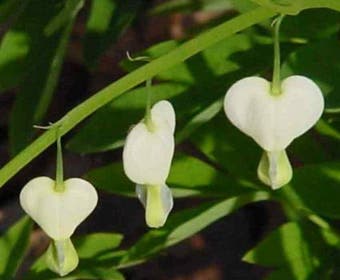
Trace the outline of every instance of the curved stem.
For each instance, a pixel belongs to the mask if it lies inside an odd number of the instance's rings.
[[[164,71],[177,64],[184,61],[192,56],[242,30],[274,16],[277,12],[260,7],[238,16],[188,41],[172,51],[128,74],[97,93],[67,113],[59,122],[61,125],[59,129],[59,133],[60,137],[65,134],[78,124],[97,110],[130,89],[163,71]],[[12,177],[27,164],[36,157],[54,142],[56,138],[54,129],[50,129],[38,138],[15,157],[0,170],[0,188]]]
[[[280,39],[279,34],[280,30],[280,26],[284,17],[284,15],[280,15],[274,22],[274,65],[272,83],[272,88],[271,90],[273,95],[280,95],[281,93],[281,81],[280,66],[281,68],[280,61]]]

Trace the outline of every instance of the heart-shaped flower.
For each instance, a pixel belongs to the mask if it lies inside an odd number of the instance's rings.
[[[145,208],[145,215],[146,223],[151,227],[159,227],[163,226],[173,206],[173,200],[171,192],[165,183],[169,173],[175,145],[174,137],[175,123],[175,112],[170,102],[164,100],[155,104],[150,111],[150,120],[144,119],[131,129],[128,135],[124,146],[123,155],[123,160],[124,170],[129,179],[136,184],[136,192],[139,199]]]
[[[290,164],[285,152],[286,148],[293,140],[307,131],[316,123],[321,116],[324,108],[324,101],[322,93],[318,86],[311,80],[305,77],[296,75],[289,77],[282,81],[280,88],[280,94],[274,96],[272,93],[271,83],[262,78],[256,77],[252,77],[244,78],[232,85],[225,96],[224,105],[225,112],[230,121],[243,132],[254,139],[265,151],[260,163],[258,170],[259,178],[265,183],[271,185],[274,190],[289,182],[292,176],[292,172]]]
[[[311,80],[302,76],[291,76],[281,82],[281,94],[276,96],[271,94],[271,83],[264,79],[259,77],[250,77],[242,79],[234,84],[227,92],[224,103],[224,108],[227,116],[231,122],[243,132],[251,137],[266,151],[278,151],[283,150],[297,137],[301,135],[311,128],[320,118],[324,108],[324,101],[322,93],[318,86]]]
[[[50,237],[55,240],[62,240],[70,238],[77,226],[93,211],[97,204],[98,198],[95,188],[88,182],[79,178],[72,178],[64,181],[64,190],[61,192],[55,190],[55,181],[47,177],[37,177],[28,182],[21,191],[20,196],[20,202],[23,209],[46,233]]]
[[[173,133],[175,128],[175,114],[172,105],[167,101],[163,100],[155,104],[151,110],[151,114],[152,128],[148,127],[144,121],[140,122],[132,128],[128,135],[124,146],[123,157],[124,170],[129,179],[137,184],[144,185],[159,185],[165,182],[169,173],[175,145]]]

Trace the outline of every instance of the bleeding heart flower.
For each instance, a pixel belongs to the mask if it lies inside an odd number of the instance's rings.
[[[225,98],[224,105],[225,112],[230,121],[243,132],[253,138],[266,152],[265,159],[271,167],[267,177],[272,187],[277,188],[290,181],[291,173],[287,164],[288,160],[282,153],[293,140],[307,131],[316,123],[321,116],[324,108],[324,101],[322,93],[318,86],[311,80],[302,76],[291,76],[282,81],[281,86],[281,94],[277,95],[271,94],[271,83],[262,78],[256,77],[251,77],[245,78],[235,83],[228,91]],[[282,169],[277,166],[284,166],[286,179],[282,175]],[[264,162],[261,167],[260,173],[266,165]],[[272,154],[276,152],[276,156]]]
[[[137,184],[136,189],[137,195],[144,206],[146,212],[145,216],[147,224],[151,227],[159,227],[164,224],[173,205],[173,199],[170,190],[165,183],[169,173],[174,152],[175,143],[173,134],[175,129],[175,113],[171,103],[164,100],[155,104],[150,111],[150,121],[143,120],[131,129],[128,135],[124,146],[123,155],[123,163],[125,173],[131,181]]]
[[[88,182],[79,178],[72,178],[64,181],[64,190],[61,192],[55,190],[55,181],[47,177],[37,177],[28,182],[21,191],[20,196],[20,202],[23,209],[46,233],[50,237],[55,240],[64,240],[70,238],[77,226],[93,211],[97,204],[98,198],[95,188]]]

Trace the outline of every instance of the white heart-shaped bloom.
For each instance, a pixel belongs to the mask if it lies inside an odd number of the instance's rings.
[[[318,86],[311,80],[302,76],[291,76],[282,81],[281,88],[281,94],[277,96],[270,94],[271,88],[271,83],[262,78],[256,77],[251,77],[245,78],[235,83],[227,92],[224,102],[224,106],[225,112],[230,121],[243,132],[251,137],[266,151],[279,151],[283,150],[297,137],[301,135],[311,128],[320,118],[324,108],[324,101],[322,93]]]
[[[95,188],[88,182],[79,178],[73,178],[69,179],[64,182],[65,190],[62,192],[55,192],[55,181],[47,177],[38,177],[26,183],[20,194],[20,203],[25,212],[54,240],[61,240],[69,238],[73,233],[77,226],[93,211],[97,204],[98,198]]]
[[[151,111],[152,129],[150,130],[147,126],[144,121],[142,121],[132,128],[128,135],[124,146],[123,155],[123,162],[125,174],[129,177],[129,179],[137,184],[146,185],[156,185],[163,184],[168,176],[170,170],[171,162],[174,152],[175,143],[173,134],[175,127],[175,114],[171,104],[166,101],[160,101],[154,105]]]

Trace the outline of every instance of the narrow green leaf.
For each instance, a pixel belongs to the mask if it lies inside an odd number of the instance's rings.
[[[45,27],[44,32],[47,36],[49,36],[53,34],[57,31],[61,29],[71,21],[73,21],[76,16],[80,10],[83,6],[84,2],[84,0],[69,0],[64,3],[64,6],[60,12],[50,20],[47,26]]]
[[[64,56],[68,41],[73,25],[73,19],[63,29],[59,34],[56,34],[51,37],[46,37],[42,34],[35,34],[34,43],[31,47],[32,49],[31,53],[32,65],[30,68],[34,69],[23,80],[20,84],[16,100],[13,107],[10,118],[10,127],[9,136],[12,154],[16,154],[29,143],[33,135],[33,125],[41,122],[48,108],[54,92],[59,76]],[[23,18],[24,21],[28,15],[34,16],[37,12],[32,5]],[[41,32],[44,27],[44,21],[41,21],[39,26]],[[43,55],[39,53],[39,58],[37,51],[44,47]],[[27,36],[33,36],[29,33],[26,33]],[[36,5],[40,6],[40,3],[36,2]]]
[[[206,50],[200,55],[195,56],[187,61],[159,74],[157,78],[167,82],[163,84],[158,84],[152,87],[152,94],[154,102],[164,98],[171,101],[176,111],[176,127],[180,134],[176,134],[177,143],[184,140],[195,130],[200,126],[211,119],[220,110],[222,102],[221,98],[225,93],[227,86],[245,75],[252,74],[266,69],[271,62],[271,58],[264,54],[271,50],[271,44],[257,43],[252,36],[242,35],[235,35],[229,39],[225,40]],[[75,136],[68,145],[71,150],[81,153],[87,153],[103,151],[114,149],[122,145],[129,127],[139,121],[143,117],[147,90],[140,88],[129,93],[98,112]],[[159,44],[147,50],[142,54],[155,58],[175,48],[179,42],[169,41]],[[134,69],[138,64],[125,61],[123,64],[126,69]],[[266,58],[253,59],[261,54]]]
[[[87,24],[84,46],[84,56],[88,66],[91,67],[95,66],[98,59],[109,46],[117,40],[122,33],[130,24],[136,15],[141,5],[142,1],[140,0],[128,0],[124,1],[110,0],[95,0],[97,1],[92,1],[90,15]]]
[[[170,174],[167,180],[167,184],[171,188],[174,197],[202,196],[207,197],[230,197],[253,190],[256,186],[252,183],[246,180],[241,179],[237,180],[226,175],[200,160],[192,157],[182,155],[175,158],[172,165]],[[98,188],[113,193],[131,197],[135,197],[135,185],[125,175],[121,161],[90,171],[85,177]]]
[[[170,246],[174,245],[200,231],[214,222],[238,209],[246,204],[259,201],[265,200],[269,198],[268,193],[262,192],[253,192],[221,201],[203,204],[196,208],[182,211],[170,216],[165,226],[160,229],[150,231],[146,234],[133,246],[128,251],[120,263],[120,267],[130,266],[136,263],[142,262],[151,257],[158,252]]]
[[[178,12],[187,13],[191,13],[197,11],[221,11],[231,9],[233,6],[230,0],[200,0],[196,1],[188,0],[170,0],[158,5],[150,11],[150,15],[160,15],[173,13]]]
[[[340,217],[340,207],[338,199],[340,196],[340,190],[339,186],[340,182],[340,162],[325,162],[321,164],[308,165],[295,169],[292,181],[286,186],[277,192],[278,195],[288,199],[293,203],[297,209],[301,209],[307,211],[312,211],[321,215],[336,219]]]
[[[0,279],[11,279],[14,277],[17,270],[22,262],[25,255],[29,246],[30,236],[32,228],[32,223],[30,219],[26,216],[25,216],[12,226],[5,234],[0,237]]]
[[[98,259],[102,255],[106,253],[111,251],[119,246],[123,238],[122,234],[108,233],[96,233],[83,236],[75,239],[74,244],[78,252],[79,258],[86,258],[90,259],[91,258]]]
[[[153,77],[158,73],[164,71],[209,47],[238,32],[257,23],[272,17],[275,13],[262,8],[259,8],[239,16],[210,30],[183,44],[174,50],[138,69],[100,91],[84,102],[67,113],[60,121],[61,126],[58,128],[59,136],[63,136],[83,120],[92,114],[97,110],[137,85]],[[12,177],[27,164],[53,143],[56,141],[56,133],[55,128],[47,131],[7,164],[0,169],[0,186],[2,186]]]
[[[129,92],[112,103],[97,112],[93,117],[67,144],[67,148],[73,151],[81,153],[90,153],[111,150],[123,146],[125,138],[130,127],[138,122],[142,119],[144,114],[147,94],[147,89],[144,87],[140,87]],[[186,89],[182,85],[169,83],[152,86],[152,101],[156,102],[163,99],[171,99],[181,94]]]
[[[323,235],[324,229],[317,228],[313,225],[309,223],[301,221],[302,222],[290,222],[281,226],[270,234],[254,248],[247,252],[243,259],[244,261],[273,268],[275,270],[267,279],[273,280],[280,279],[295,279],[299,280],[308,279],[325,279],[323,278],[314,278],[322,272],[321,267],[331,267],[333,261],[332,254],[333,249],[326,244]]]
[[[318,8],[327,8],[335,10],[340,12],[340,2],[337,0],[251,0],[261,6],[271,9],[276,12],[286,14],[295,15],[305,9]]]

